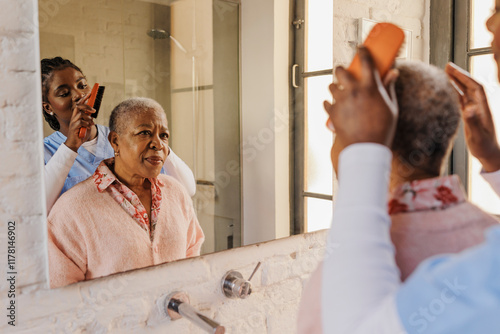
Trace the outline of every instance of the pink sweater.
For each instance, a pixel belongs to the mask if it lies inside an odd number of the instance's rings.
[[[401,280],[405,280],[423,260],[434,255],[445,253],[456,253],[483,242],[485,229],[498,224],[498,220],[467,201],[457,175],[416,181],[405,184],[393,191],[389,203],[389,210],[392,222],[391,231],[391,238],[395,246],[396,254],[396,262],[401,272]],[[298,324],[298,333],[316,334],[322,332],[321,303],[322,263],[312,274],[303,292],[299,309]]]
[[[111,196],[107,192],[99,193],[92,178],[82,182],[61,196],[52,209],[48,218],[49,263],[50,283],[51,289],[76,282],[95,278],[126,271],[199,255],[204,236],[195,214],[191,199],[181,184],[169,176],[159,174],[158,178],[164,183],[161,188],[162,200],[153,240]]]

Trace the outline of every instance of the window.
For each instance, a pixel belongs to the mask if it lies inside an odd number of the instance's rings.
[[[332,212],[333,182],[330,152],[333,141],[332,133],[326,128],[327,115],[323,108],[323,100],[332,100],[328,88],[333,79],[332,73],[333,63],[333,1],[303,0],[296,0],[293,5],[295,10],[293,18],[294,44],[294,55],[291,68],[294,77],[292,99],[292,107],[294,111],[294,148],[293,152],[295,168],[293,197],[295,208],[293,230],[294,234],[319,230],[330,227]]]
[[[492,34],[487,31],[485,24],[495,5],[495,0],[455,0],[455,11],[454,16],[455,20],[454,57],[454,62],[471,72],[472,76],[484,86],[486,92],[497,130],[497,135],[500,135],[500,88],[497,77],[497,67],[493,58],[491,48]],[[463,133],[460,133],[454,151],[452,164],[454,170],[462,179],[468,191],[469,199],[484,210],[496,215],[500,214],[500,200],[480,175],[481,164],[467,152],[464,143]]]

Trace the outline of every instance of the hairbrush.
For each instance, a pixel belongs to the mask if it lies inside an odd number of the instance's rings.
[[[90,115],[94,118],[96,118],[101,105],[105,88],[105,86],[101,86],[97,83],[95,83],[92,89],[91,94],[86,103],[89,106],[95,109],[95,112]],[[81,127],[79,133],[79,138],[84,138],[86,135],[87,130],[85,127]]]
[[[370,52],[374,61],[381,78],[383,78],[392,65],[403,43],[405,36],[404,31],[392,23],[383,23],[377,23],[372,29],[365,40],[363,44]],[[348,69],[348,71],[358,79],[361,79],[361,62],[357,53]]]

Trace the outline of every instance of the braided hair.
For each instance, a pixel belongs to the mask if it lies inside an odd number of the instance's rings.
[[[46,58],[41,60],[41,72],[42,94],[42,101],[48,103],[48,93],[53,76],[54,72],[70,67],[80,72],[80,73],[84,73],[78,67],[69,60],[58,57],[53,58]],[[51,115],[44,110],[43,110],[43,116],[50,126],[50,127],[56,131],[60,130],[60,125],[55,115]]]

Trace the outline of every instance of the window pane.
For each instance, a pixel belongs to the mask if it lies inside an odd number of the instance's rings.
[[[497,137],[500,137],[500,88],[497,77],[497,68],[492,54],[476,56],[471,58],[471,73],[473,77],[484,85],[494,120],[497,131]],[[471,201],[480,207],[484,210],[494,214],[500,214],[500,201],[488,184],[482,178],[479,174],[481,166],[478,160],[470,156],[469,183],[470,181],[470,195]]]
[[[487,31],[485,24],[486,21],[490,16],[495,5],[495,0],[471,0],[471,32],[470,36],[471,40],[470,42],[471,48],[475,48],[490,47],[492,39],[492,34]]]
[[[332,207],[333,203],[332,201],[314,198],[307,197],[305,202],[306,210],[306,222],[307,232],[311,232],[323,229],[326,229],[330,227],[332,218]]]
[[[328,69],[333,67],[333,0],[311,0],[306,2],[306,55],[305,53],[306,61],[306,72]]]
[[[328,90],[328,86],[332,81],[332,75],[310,77],[305,79],[305,117],[306,121],[305,130],[305,155],[306,159],[305,164],[305,191],[310,192],[332,195],[332,167],[330,157],[330,152],[333,141],[333,134],[325,125],[328,118],[323,106],[323,100],[331,100],[331,96]]]

